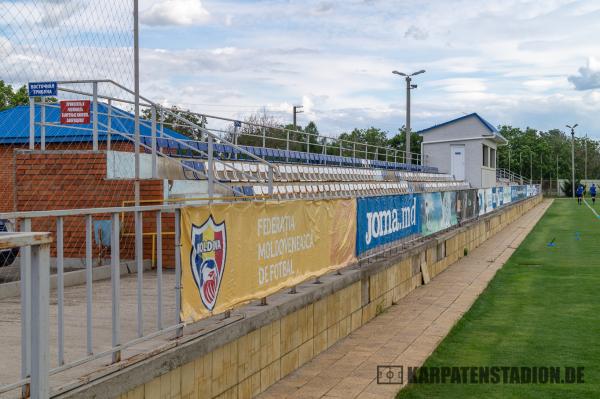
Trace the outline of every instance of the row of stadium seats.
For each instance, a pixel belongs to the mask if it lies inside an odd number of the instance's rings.
[[[393,183],[381,182],[379,183],[331,183],[309,184],[277,184],[273,186],[273,196],[280,199],[303,199],[326,197],[351,197],[405,194],[413,192],[432,192],[464,189],[469,188],[468,183],[460,182],[447,182],[443,183],[439,182],[419,183],[415,186],[407,182],[399,182]],[[239,196],[258,196],[269,195],[269,191],[267,185],[256,185],[252,186],[233,186],[234,193]]]
[[[279,164],[273,176],[275,182],[345,182],[396,181],[454,181],[450,175],[424,172],[395,171],[376,169],[307,165],[285,164]],[[228,161],[218,161],[214,163],[215,177],[222,182],[241,182],[264,181],[268,180],[268,166],[254,162]],[[184,173],[188,179],[200,179],[201,175],[193,173],[192,169],[204,173],[208,170],[207,161],[181,161],[191,169],[184,168]]]
[[[314,164],[386,169],[436,173],[438,169],[426,166],[377,160],[371,160],[352,157],[287,150],[239,145],[238,147],[252,154],[267,161],[293,163]],[[190,140],[183,142],[174,139],[162,138],[156,138],[158,150],[173,157],[186,158],[205,158],[204,154],[208,153],[208,143]],[[213,155],[219,159],[253,160],[252,158],[243,153],[236,147],[226,144],[219,144],[215,143],[213,147]],[[151,137],[142,137],[141,140],[148,152],[151,145]]]

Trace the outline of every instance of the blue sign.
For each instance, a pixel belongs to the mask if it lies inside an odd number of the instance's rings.
[[[511,199],[512,201],[516,201],[521,200],[527,198],[527,186],[511,186]]]
[[[53,96],[57,96],[57,82],[29,82],[28,87],[29,97],[38,97]]]
[[[420,199],[418,195],[408,195],[390,196],[358,198],[357,209],[357,234],[356,251],[358,255],[377,247],[420,232]]]

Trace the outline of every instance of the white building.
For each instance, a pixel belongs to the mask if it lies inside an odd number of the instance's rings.
[[[440,172],[452,174],[458,180],[467,180],[474,188],[484,188],[496,185],[497,146],[506,145],[507,141],[494,126],[476,113],[472,113],[453,120],[416,132],[424,137],[420,151],[423,155],[423,165],[437,167]]]

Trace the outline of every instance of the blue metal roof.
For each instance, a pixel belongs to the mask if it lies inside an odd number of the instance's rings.
[[[30,114],[28,104],[8,109],[0,112],[0,144],[23,144],[29,142],[29,126]],[[46,106],[46,122],[58,124],[54,126],[46,126],[46,143],[53,143],[92,142],[92,124],[60,125],[60,110],[57,106]],[[111,131],[130,135],[134,134],[134,115],[113,106],[111,110]],[[106,127],[108,123],[108,106],[103,103],[98,103],[98,138],[100,142],[107,141]],[[183,135],[165,127],[163,132],[165,136],[184,140],[189,138]],[[148,123],[140,123],[140,136],[151,136],[151,129]],[[117,133],[111,133],[111,141],[123,141],[128,140]],[[36,104],[35,113],[36,122],[41,121],[41,106]],[[35,129],[36,142],[40,142],[40,126],[36,124]]]
[[[476,117],[491,133],[498,134],[498,130],[489,122],[480,116],[476,113],[470,113],[472,114],[465,115],[455,119],[435,125],[417,132],[419,134],[427,133],[429,131],[448,125],[470,118]]]

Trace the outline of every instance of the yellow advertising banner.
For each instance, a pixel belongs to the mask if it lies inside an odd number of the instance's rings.
[[[181,293],[183,322],[192,322],[212,314],[223,312],[243,303],[269,295],[283,288],[298,284],[307,279],[348,265],[355,261],[356,219],[356,202],[352,200],[304,200],[281,202],[248,202],[229,204],[217,204],[201,207],[189,207],[182,210],[181,228],[182,288]]]

